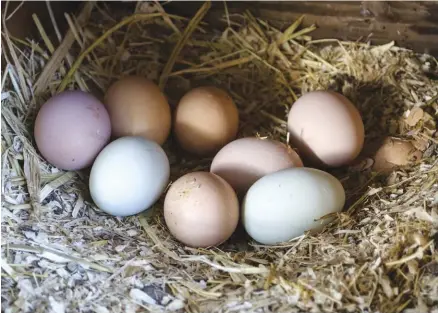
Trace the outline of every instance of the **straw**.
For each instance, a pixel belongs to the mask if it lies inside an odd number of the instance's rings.
[[[360,40],[352,42],[329,38],[312,39],[315,26],[303,27],[306,17],[301,17],[278,29],[249,11],[234,13],[224,3],[222,16],[209,12],[224,23],[207,24],[206,15],[211,5],[208,1],[189,19],[166,12],[167,3],[139,3],[135,12],[102,2],[87,2],[77,16],[68,16],[69,29],[63,36],[48,5],[53,27],[43,29],[39,15],[33,16],[42,40],[14,39],[3,27],[2,42],[9,51],[2,76],[2,305],[11,312],[127,312],[142,311],[165,312],[431,312],[437,309],[438,152],[436,119],[438,84],[425,74],[436,71],[437,59],[395,46],[393,42],[378,46]],[[64,172],[47,163],[39,154],[32,136],[33,122],[39,106],[55,92],[70,89],[87,89],[104,93],[114,80],[129,74],[143,75],[159,84],[171,104],[176,104],[184,93],[197,85],[214,85],[228,91],[239,108],[240,123],[238,137],[254,136],[288,142],[287,113],[299,96],[313,90],[332,90],[344,94],[360,111],[366,130],[365,146],[356,164],[328,171],[341,181],[346,191],[347,204],[320,233],[306,233],[290,241],[271,246],[261,245],[237,233],[224,244],[206,249],[189,248],[180,243],[169,233],[162,215],[164,194],[151,209],[137,216],[121,218],[107,215],[94,205],[88,190],[88,171]],[[395,167],[387,173],[374,172],[374,144],[386,135],[411,141],[423,156],[418,162]],[[171,183],[187,172],[209,169],[211,159],[183,156],[173,139],[163,146],[171,163]],[[11,15],[6,4],[3,18]],[[54,41],[49,35],[53,30],[57,36]],[[334,137],[329,144],[335,145],[338,139]]]

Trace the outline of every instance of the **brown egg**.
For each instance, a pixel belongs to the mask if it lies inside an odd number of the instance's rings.
[[[170,108],[166,98],[156,84],[146,78],[138,76],[128,76],[114,83],[108,90],[105,97],[105,103],[111,119],[112,127],[112,134],[114,137],[133,136],[141,136],[145,138],[156,142],[160,145],[164,143],[170,133],[171,121],[171,117]]]
[[[59,168],[65,170],[78,170],[90,166],[98,154],[104,147],[110,139],[111,131],[111,126],[108,114],[104,106],[100,101],[90,94],[80,91],[66,91],[51,98],[43,105],[38,113],[35,123],[34,131],[35,141],[40,152],[47,161]]]
[[[230,185],[224,180],[215,174],[207,172],[195,172],[184,175],[173,183],[166,194],[164,205],[164,215],[166,223],[172,235],[178,240],[188,246],[195,247],[207,247],[221,244],[229,238],[237,227],[239,216],[239,207],[237,197]]]
[[[179,143],[185,150],[198,155],[209,155],[216,152],[226,144],[235,138],[238,130],[238,111],[231,97],[224,91],[214,87],[200,87],[192,90],[185,95],[180,101],[176,109],[174,130]]]
[[[383,142],[381,146],[377,151],[374,157],[374,161],[373,170],[383,172],[387,172],[392,170],[396,167],[401,166],[405,166],[416,162],[422,158],[422,152],[416,149],[412,142],[395,138],[387,137]]]
[[[336,167],[349,164],[358,156],[361,151],[364,141],[364,126],[359,112],[356,108],[347,98],[340,94],[334,92],[324,91],[313,91],[305,94],[301,97],[293,104],[288,117],[288,128],[292,145],[298,148],[298,152],[308,163],[323,167]]]
[[[254,183],[260,178],[268,174],[284,169],[292,167],[302,167],[303,163],[296,152],[286,145],[278,141],[253,137],[236,139],[228,144],[219,151],[214,158],[211,165],[210,171],[218,175],[224,179],[239,193],[245,193],[253,183]]]

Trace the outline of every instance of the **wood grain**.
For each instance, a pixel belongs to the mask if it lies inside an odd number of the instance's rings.
[[[398,46],[408,48],[420,53],[429,53],[438,57],[438,1],[422,2],[400,1],[396,2],[380,1],[345,2],[339,1],[330,2],[310,1],[262,1],[256,2],[234,1],[227,1],[229,13],[241,13],[248,9],[255,16],[263,18],[273,25],[279,27],[285,27],[304,14],[303,26],[308,26],[315,23],[319,28],[311,34],[314,39],[332,38],[355,41],[361,38],[369,38],[373,44],[383,44],[394,40]],[[177,3],[166,6],[175,14],[189,15],[191,11],[196,9],[200,4],[195,2]],[[217,24],[224,13],[224,2],[214,2],[207,19],[211,23]]]
[[[229,13],[241,13],[248,10],[257,17],[261,17],[273,25],[279,27],[286,27],[302,15],[305,15],[303,27],[315,24],[319,27],[311,34],[314,39],[334,38],[344,40],[356,40],[369,37],[373,44],[383,44],[394,40],[398,46],[408,48],[420,53],[429,53],[438,57],[438,1],[347,1],[335,1],[329,2],[311,1],[227,1]],[[30,17],[32,13],[37,12],[42,15],[41,20],[47,21],[44,17],[47,13],[45,2],[26,2],[13,18],[8,21],[7,25],[14,35],[21,37],[35,35],[35,28]],[[192,1],[185,2],[173,1],[163,6],[170,13],[191,17],[204,2]],[[225,23],[220,21],[224,14],[224,1],[214,1],[210,10],[206,17],[207,22],[217,25]],[[53,1],[52,6],[62,17],[59,22],[64,23],[63,12],[77,11],[80,2],[70,1],[63,2]],[[110,2],[112,6],[132,5],[132,2]],[[12,6],[19,4],[12,2],[9,11],[13,10]]]

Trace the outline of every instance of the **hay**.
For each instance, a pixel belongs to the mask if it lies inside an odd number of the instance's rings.
[[[4,28],[3,41],[10,51],[2,78],[2,304],[5,312],[127,312],[142,311],[219,312],[422,312],[438,311],[438,148],[436,132],[438,84],[428,76],[437,72],[437,60],[395,46],[392,42],[382,46],[372,46],[367,43],[332,40],[311,40],[311,32],[316,27],[300,28],[301,19],[280,31],[246,12],[230,16],[225,4],[224,29],[213,29],[200,19],[209,7],[205,5],[192,21],[165,13],[165,5],[139,2],[135,12],[112,11],[105,3],[88,3],[77,19],[69,15],[70,32],[59,43],[51,41],[39,24],[44,43],[12,39]],[[190,249],[176,242],[166,229],[161,214],[162,198],[153,208],[142,215],[122,219],[109,216],[98,210],[90,200],[86,185],[88,172],[62,173],[45,162],[37,153],[32,136],[32,125],[38,106],[58,90],[80,88],[102,95],[113,80],[128,74],[141,74],[163,84],[172,107],[188,89],[205,84],[213,84],[228,89],[240,109],[240,136],[253,135],[287,141],[286,114],[297,97],[308,90],[327,89],[341,92],[352,100],[361,111],[366,129],[367,143],[386,135],[412,140],[424,155],[418,164],[394,170],[387,175],[371,171],[373,160],[366,153],[354,166],[331,172],[341,180],[347,190],[347,209],[320,234],[307,234],[279,246],[262,246],[253,242],[238,231],[225,245],[208,249]],[[170,158],[172,180],[191,170],[208,170],[210,160],[185,157],[171,140],[164,146]]]

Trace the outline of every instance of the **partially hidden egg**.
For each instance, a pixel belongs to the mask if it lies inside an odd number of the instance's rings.
[[[344,96],[338,93],[327,91],[314,91],[305,94],[294,103],[291,108],[288,117],[288,129],[290,133],[291,144],[298,149],[298,153],[310,164],[325,167],[337,167],[351,163],[360,154],[364,141],[364,126],[359,112],[355,106]]]
[[[229,238],[237,227],[239,216],[239,206],[237,196],[229,184],[219,176],[209,172],[192,172],[181,177],[172,184],[166,195],[164,205],[164,213],[165,221],[172,235],[181,242],[188,246],[195,247],[207,247],[221,244]]]
[[[284,169],[292,167],[302,167],[303,163],[298,155],[293,149],[282,143],[274,140],[266,139],[260,139],[255,137],[239,138],[231,142],[221,149],[214,158],[211,165],[210,171],[218,175],[224,179],[239,193],[245,193],[250,187],[254,183],[260,178],[268,174]]]
[[[399,138],[388,137],[383,140],[381,145],[375,154],[374,159],[373,170],[382,172],[386,172],[390,171],[399,166],[404,166],[418,162],[422,157],[422,152],[416,149],[411,141],[399,139]]]
[[[174,129],[176,137],[180,145],[187,151],[197,155],[208,155],[216,152],[225,145],[236,137],[239,120],[237,108],[232,99],[226,92],[215,87],[200,87],[191,90],[181,99],[176,109]]]
[[[98,154],[109,141],[111,133],[111,126],[109,116],[103,104],[91,94],[81,91],[65,91],[54,96],[44,103],[39,111],[35,121],[34,132],[35,139],[38,149],[42,155],[48,162],[61,169],[66,170],[79,170],[90,166]]]
[[[333,219],[320,219],[329,214],[341,211],[345,202],[345,194],[342,184],[333,176],[321,170],[303,167],[283,170],[267,175],[258,180],[248,191],[243,201],[242,208],[242,221],[246,231],[253,239],[263,244],[275,244],[291,240],[309,230],[316,231]]]
[[[120,138],[112,142],[103,149],[96,159],[91,170],[89,181],[89,187],[91,196],[96,205],[105,212],[117,216],[127,216],[139,213],[151,207],[160,197],[168,183],[170,171],[168,158],[162,148],[156,142],[145,139],[140,136],[129,136]]]
[[[157,85],[153,82],[141,76],[128,76],[119,80],[110,86],[105,96],[105,103],[111,119],[113,136],[117,138],[125,136],[141,136],[146,139],[154,141],[161,145],[165,142],[170,132],[171,124],[171,116],[170,107],[166,98]]]

